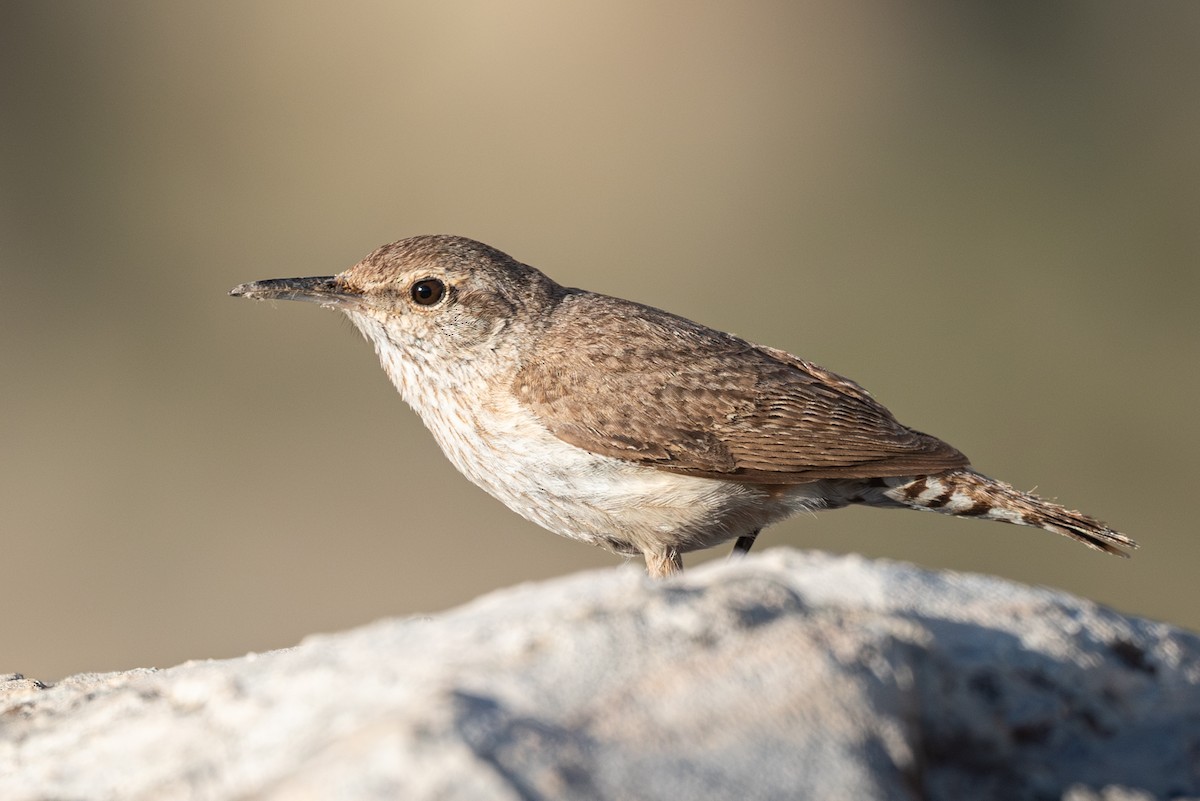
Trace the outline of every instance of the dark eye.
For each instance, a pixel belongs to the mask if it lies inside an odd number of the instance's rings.
[[[428,306],[434,305],[441,300],[445,293],[446,286],[440,279],[428,278],[417,281],[413,284],[410,291],[413,301],[419,305]]]

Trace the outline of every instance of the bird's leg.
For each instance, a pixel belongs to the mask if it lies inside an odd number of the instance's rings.
[[[757,529],[746,535],[738,537],[735,543],[733,550],[730,554],[730,559],[744,556],[748,554],[755,542],[756,538],[762,529]]]
[[[679,552],[674,549],[669,549],[663,552],[645,551],[644,555],[646,562],[647,572],[651,578],[659,579],[668,577],[682,571],[682,560]]]

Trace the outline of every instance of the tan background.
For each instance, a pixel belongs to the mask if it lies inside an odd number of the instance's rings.
[[[760,542],[872,554],[1061,587],[1132,612],[1197,627],[1200,352],[1200,3],[997,3],[993,4],[528,2],[380,3],[153,3],[5,3],[0,12],[0,240],[0,669],[41,677],[234,655],[388,615],[434,611],[512,583],[617,563],[615,558],[527,525],[454,473],[347,323],[316,307],[234,301],[224,293],[246,279],[338,272],[381,243],[417,233],[455,232],[486,240],[566,283],[635,298],[810,358],[862,382],[909,424],[950,440],[987,472],[1109,519],[1146,546],[1132,563],[1104,557],[1042,532],[900,512],[852,509],[777,525]]]

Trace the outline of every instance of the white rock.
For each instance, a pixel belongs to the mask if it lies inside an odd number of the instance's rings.
[[[74,676],[50,687],[17,678],[0,682],[0,799],[710,799],[1131,799],[1200,797],[1200,638],[1166,625],[1124,617],[1088,602],[987,577],[931,572],[900,564],[777,550],[734,563],[707,566],[665,583],[651,583],[629,567],[503,590],[436,617],[384,621],[342,634],[310,638],[295,648],[229,660],[191,663],[165,670]]]

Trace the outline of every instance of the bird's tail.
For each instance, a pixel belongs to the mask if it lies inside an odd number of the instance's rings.
[[[1041,528],[1071,538],[1091,548],[1122,557],[1130,556],[1124,549],[1138,548],[1137,543],[1099,520],[1022,491],[969,469],[961,468],[924,476],[878,479],[880,484],[865,502],[871,505],[894,506],[931,511],[963,517],[973,517]]]

